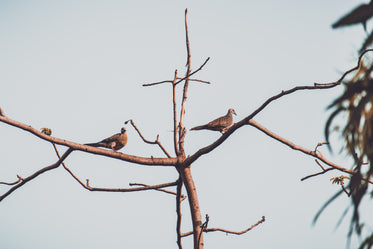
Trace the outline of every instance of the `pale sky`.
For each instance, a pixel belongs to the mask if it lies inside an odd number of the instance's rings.
[[[212,82],[212,84],[191,83],[188,95],[185,124],[187,128],[202,124],[226,113],[229,107],[237,110],[236,122],[247,116],[271,96],[294,86],[336,81],[344,71],[356,66],[357,51],[365,35],[361,25],[341,30],[331,30],[332,23],[362,1],[340,0],[320,1],[127,1],[123,0],[99,1],[42,1],[0,0],[0,106],[8,117],[36,128],[50,127],[56,137],[80,143],[95,142],[120,131],[124,121],[132,118],[148,140],[154,140],[159,133],[162,144],[172,153],[172,132],[171,86],[165,85],[144,88],[141,84],[172,79],[175,68],[183,75],[186,61],[184,11],[188,7],[188,13],[193,70],[197,69],[207,57],[212,57],[203,70],[194,77]],[[244,127],[237,131],[218,148],[193,164],[192,171],[199,196],[202,216],[210,215],[209,226],[239,231],[248,228],[266,215],[266,222],[244,235],[238,236],[216,232],[205,235],[205,248],[305,248],[345,248],[350,212],[339,228],[335,228],[350,199],[343,195],[327,209],[314,227],[311,222],[319,209],[340,187],[329,182],[330,178],[343,173],[333,172],[301,182],[302,177],[319,172],[319,167],[312,158],[290,149],[251,127]],[[175,196],[155,191],[132,193],[101,193],[85,191],[61,166],[26,184],[0,203],[0,247],[10,249],[62,249],[177,248]],[[255,118],[257,122],[296,144],[311,149],[324,140],[323,129],[328,113],[325,107],[344,90],[342,86],[331,90],[299,92],[274,102]],[[130,183],[158,184],[177,180],[174,168],[147,167],[75,151],[66,161],[67,166],[84,181],[89,178],[92,186],[125,188]],[[16,181],[16,174],[25,177],[57,160],[51,144],[21,130],[0,123],[0,181]],[[128,126],[128,144],[120,152],[143,156],[163,156],[159,148],[142,142],[132,127]],[[203,131],[189,131],[185,141],[186,153],[191,154],[219,138],[219,132]],[[343,154],[337,154],[341,140],[335,139],[336,153],[330,154],[326,147],[320,149],[326,157],[349,169],[352,164]],[[183,233],[191,230],[188,202],[183,201]],[[184,248],[192,248],[192,237],[183,239]],[[372,205],[364,202],[362,208],[368,210]],[[9,187],[0,185],[1,194]]]

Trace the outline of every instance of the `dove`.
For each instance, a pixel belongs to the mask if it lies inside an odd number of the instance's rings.
[[[219,132],[223,133],[227,130],[234,124],[233,122],[233,118],[232,114],[233,114],[237,115],[234,109],[230,108],[232,109],[229,109],[226,115],[218,118],[204,125],[193,127],[195,128],[191,128],[191,130],[200,130],[204,129],[216,131],[221,131]]]
[[[84,145],[86,145],[96,147],[103,147],[112,149],[113,151],[117,151],[124,147],[127,143],[127,135],[125,127],[121,128],[121,132],[102,140],[102,141],[95,143],[89,143]]]

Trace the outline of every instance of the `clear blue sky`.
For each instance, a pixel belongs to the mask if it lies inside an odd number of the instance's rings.
[[[212,81],[211,85],[192,83],[190,87],[185,125],[190,128],[225,114],[228,108],[234,108],[238,114],[236,120],[244,118],[272,95],[295,86],[337,80],[343,71],[354,66],[364,33],[362,26],[332,31],[331,24],[361,1],[342,0],[318,1],[212,1],[83,1],[12,1],[0,0],[0,105],[9,117],[37,128],[46,127],[52,128],[54,136],[81,143],[94,142],[117,132],[126,120],[133,119],[148,139],[153,140],[159,133],[161,142],[172,152],[171,88],[167,85],[145,88],[141,84],[171,79],[175,69],[184,72],[186,59],[184,29],[184,10],[188,7],[193,69],[197,69],[208,56],[212,58],[197,78]],[[335,227],[349,200],[345,197],[340,198],[327,209],[316,225],[312,227],[312,219],[323,203],[339,189],[328,180],[342,173],[335,172],[300,182],[301,177],[320,171],[313,159],[290,149],[250,127],[243,127],[218,148],[195,163],[192,169],[198,191],[202,215],[210,215],[210,226],[242,231],[266,215],[266,222],[245,235],[239,236],[211,233],[205,236],[205,248],[344,248],[349,215],[339,228]],[[60,167],[27,184],[0,203],[0,247],[10,249],[63,249],[176,248],[176,215],[174,196],[154,191],[135,193],[92,193],[85,190]],[[344,89],[340,87],[332,90],[297,93],[273,103],[254,120],[297,144],[310,149],[323,140],[324,124],[328,114],[324,108]],[[172,168],[150,168],[75,151],[65,162],[82,179],[90,179],[91,185],[99,187],[127,187],[130,182],[153,184],[174,181],[178,176]],[[0,123],[0,181],[14,181],[17,174],[24,177],[57,160],[50,144],[22,131]],[[142,143],[133,129],[128,127],[129,143],[121,152],[144,156],[162,156],[161,151],[156,147]],[[188,155],[216,140],[220,134],[208,131],[194,131],[187,134],[185,144]],[[330,154],[322,147],[323,154],[346,168],[352,164],[344,155]],[[183,232],[190,231],[189,206],[183,201]],[[185,238],[183,248],[191,248],[192,238]],[[8,188],[0,185],[1,193]]]

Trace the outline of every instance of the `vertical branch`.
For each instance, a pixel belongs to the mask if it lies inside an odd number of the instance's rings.
[[[202,221],[198,198],[195,185],[191,174],[190,167],[191,166],[187,167],[179,167],[178,171],[186,189],[192,218],[193,233],[194,243],[194,249],[202,249],[203,247],[203,234],[201,234],[202,228]]]
[[[190,72],[189,68],[190,70],[190,62],[191,56],[189,42],[189,35],[187,19],[187,8],[185,11],[185,26],[186,38],[187,54],[187,64],[189,73],[187,74],[188,76]]]
[[[183,92],[181,107],[180,115],[179,134],[179,149],[184,152],[184,133],[186,132],[183,124],[184,120],[185,112],[185,105],[187,98],[187,93],[189,82],[189,78],[191,70],[191,57],[189,41],[188,27],[187,20],[187,8],[185,11],[185,27],[186,37],[187,57],[187,70],[186,74],[184,87]]]
[[[174,78],[172,82],[173,92],[173,112],[174,126],[173,130],[174,136],[174,149],[177,156],[178,156],[180,152],[179,151],[178,143],[177,138],[178,127],[177,122],[176,97],[176,86],[177,74],[177,70],[175,70]]]
[[[181,212],[181,202],[182,190],[183,182],[181,178],[179,178],[177,188],[176,204],[177,218],[177,224],[176,228],[177,234],[177,242],[179,249],[183,249],[181,240],[182,239],[181,226],[182,213]]]

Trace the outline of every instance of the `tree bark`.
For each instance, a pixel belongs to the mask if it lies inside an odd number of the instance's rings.
[[[190,166],[186,167],[183,167],[179,169],[178,170],[181,177],[184,183],[187,192],[190,209],[192,220],[193,229],[194,245],[194,249],[203,249],[203,241],[202,222],[200,209],[198,199],[197,193],[191,173]]]

